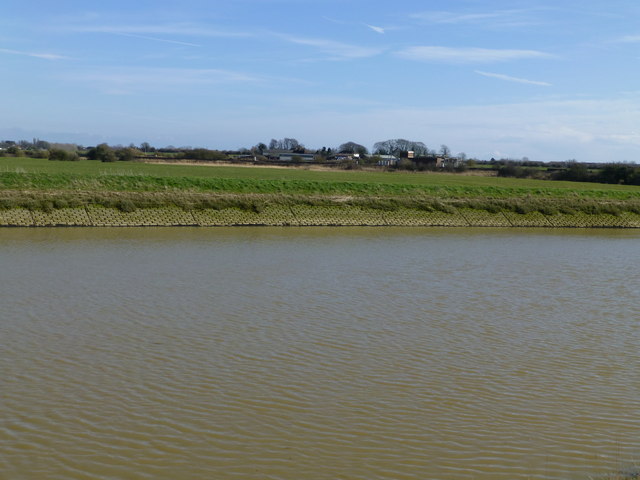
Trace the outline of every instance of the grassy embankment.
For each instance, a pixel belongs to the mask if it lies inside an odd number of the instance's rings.
[[[321,224],[556,226],[640,226],[640,187],[473,176],[451,174],[348,171],[317,171],[293,169],[179,165],[159,165],[130,162],[101,163],[93,161],[63,162],[22,158],[0,158],[0,212],[19,211],[22,218],[35,224],[280,224],[306,225]],[[64,221],[50,216],[65,211],[80,217],[75,220]],[[144,221],[143,212],[156,214],[155,220]]]

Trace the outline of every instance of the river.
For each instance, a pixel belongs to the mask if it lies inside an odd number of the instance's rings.
[[[0,479],[390,479],[586,479],[629,469],[640,463],[640,270],[640,232],[629,230],[553,230],[386,228],[62,228],[56,229],[0,229]]]

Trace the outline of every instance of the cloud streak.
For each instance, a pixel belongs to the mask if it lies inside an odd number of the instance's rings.
[[[124,35],[178,35],[186,37],[208,37],[231,38],[240,38],[253,36],[252,34],[240,31],[228,31],[205,27],[194,24],[186,23],[178,24],[135,25],[79,25],[68,27],[63,27],[62,30],[67,32],[82,33],[102,33]]]
[[[503,49],[467,48],[459,48],[435,46],[416,46],[406,48],[396,53],[399,57],[409,60],[428,62],[449,63],[457,64],[492,63],[526,59],[543,59],[556,58],[552,55],[544,52],[533,50]]]
[[[0,49],[0,53],[15,55],[25,56],[42,59],[49,60],[66,60],[70,58],[65,56],[55,54],[47,53],[43,53],[27,52],[8,49]]]
[[[365,24],[368,28],[377,33],[381,34],[385,34],[385,29],[382,27],[380,27],[368,24]]]
[[[330,55],[335,59],[355,59],[372,57],[382,53],[382,49],[352,45],[325,39],[308,38],[279,34],[277,34],[278,37],[288,42],[300,45],[310,46],[316,48],[326,54]]]
[[[182,89],[188,86],[203,86],[230,83],[234,84],[243,83],[259,82],[263,79],[238,72],[218,69],[151,68],[115,68],[111,69],[100,69],[83,73],[75,73],[68,78],[69,81],[81,82],[98,88],[106,94],[130,94],[151,91],[165,91],[177,88]]]
[[[617,39],[618,43],[640,43],[640,35],[627,35]]]
[[[159,42],[166,43],[195,47],[201,47],[203,45],[186,42],[174,40],[157,38],[143,35],[132,34],[128,33],[115,33],[114,31],[114,35],[118,35],[128,37],[141,39]]]
[[[491,12],[473,13],[466,13],[442,11],[430,11],[411,14],[410,18],[423,22],[434,24],[440,24],[453,25],[468,24],[483,25],[494,28],[519,27],[536,23],[531,19],[530,12],[525,10],[512,9]]]
[[[510,76],[502,74],[488,72],[477,70],[475,70],[475,73],[487,77],[494,78],[505,81],[509,82],[548,87],[553,85],[547,82],[531,80],[517,77]]]

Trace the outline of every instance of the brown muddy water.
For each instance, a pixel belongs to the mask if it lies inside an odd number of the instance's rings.
[[[412,229],[323,228],[117,229],[0,229],[0,479],[585,479],[633,468],[640,462],[640,231],[606,230]]]

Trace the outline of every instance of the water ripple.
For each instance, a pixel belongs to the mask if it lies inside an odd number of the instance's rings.
[[[98,231],[3,231],[0,240],[2,316],[0,323],[0,392],[0,473],[11,479],[217,478],[268,479],[583,479],[624,469],[640,458],[640,388],[638,340],[639,269],[629,267],[639,241],[633,233],[587,234],[549,232],[372,230],[185,229],[113,230]]]

